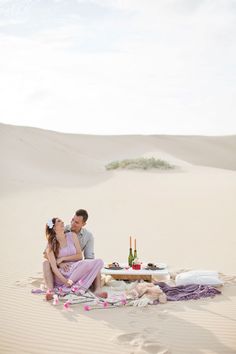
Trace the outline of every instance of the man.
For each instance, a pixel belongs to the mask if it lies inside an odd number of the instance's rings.
[[[67,225],[65,228],[65,232],[69,232],[71,231],[76,233],[78,237],[80,243],[81,249],[84,254],[84,258],[87,259],[93,259],[95,258],[94,251],[94,239],[92,233],[88,231],[88,230],[84,228],[88,219],[88,215],[87,211],[83,209],[78,209],[75,213],[71,221],[71,226]]]
[[[88,217],[87,211],[83,209],[78,209],[75,213],[71,221],[71,225],[67,225],[65,228],[65,232],[69,232],[72,231],[76,233],[78,237],[83,254],[85,259],[94,259],[95,255],[94,254],[94,239],[92,233],[83,227],[86,225]],[[53,275],[49,261],[45,258],[43,262],[43,273],[46,287],[49,289],[53,289],[54,286]],[[100,273],[96,279],[95,278],[94,284],[95,288],[100,288],[101,284]],[[58,265],[66,271],[69,267],[69,263],[63,262]]]

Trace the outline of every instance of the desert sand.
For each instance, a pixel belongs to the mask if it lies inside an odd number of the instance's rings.
[[[0,191],[1,239],[0,260],[1,270],[0,353],[77,353],[81,354],[110,353],[131,353],[135,354],[156,353],[190,354],[236,353],[236,232],[235,211],[236,189],[236,136],[209,137],[197,136],[99,136],[64,134],[44,130],[0,124]],[[138,253],[141,260],[167,263],[171,273],[184,269],[198,269],[217,270],[225,281],[221,295],[211,298],[137,308],[131,307],[97,310],[85,312],[81,305],[75,305],[68,311],[44,301],[42,295],[31,294],[31,289],[40,286],[42,279],[42,252],[46,243],[44,231],[46,221],[53,216],[59,216],[68,224],[74,211],[84,207],[89,213],[87,228],[94,233],[96,256],[107,262],[127,260],[130,234],[137,238]],[[131,170],[107,171],[104,166],[109,162],[119,159],[150,156],[159,157],[177,166],[173,171],[137,171]]]

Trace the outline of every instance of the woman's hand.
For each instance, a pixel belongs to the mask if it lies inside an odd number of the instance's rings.
[[[68,279],[65,285],[68,287],[70,287],[75,283],[70,279]]]
[[[59,268],[65,272],[68,272],[70,269],[70,264],[68,263],[63,262],[65,263],[60,263]]]
[[[64,258],[62,257],[58,258],[56,260],[57,265],[60,265],[64,260]]]

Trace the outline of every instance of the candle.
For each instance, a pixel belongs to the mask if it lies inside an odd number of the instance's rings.
[[[136,250],[136,237],[134,240],[134,250]]]
[[[130,248],[132,248],[132,237],[130,235]]]

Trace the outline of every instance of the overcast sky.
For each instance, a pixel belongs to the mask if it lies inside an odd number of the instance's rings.
[[[32,126],[66,132],[98,134],[194,134],[213,135],[236,134],[236,0],[230,0],[58,0],[0,0],[0,122],[12,124]]]

